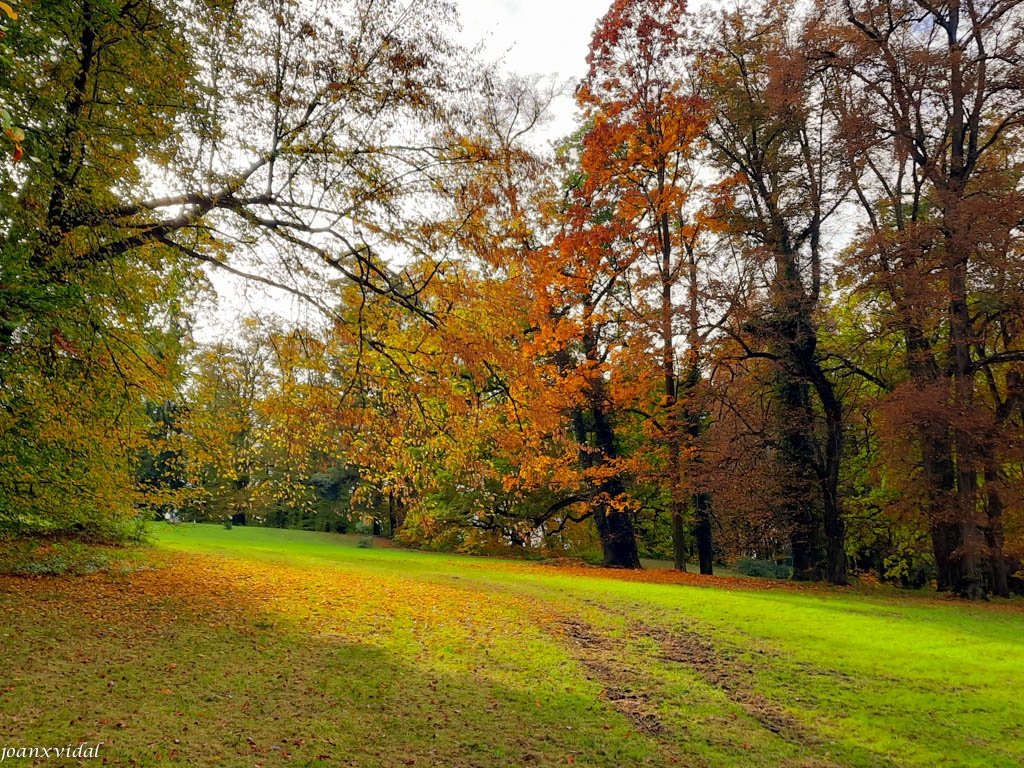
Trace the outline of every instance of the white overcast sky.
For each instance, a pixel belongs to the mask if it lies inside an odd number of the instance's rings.
[[[585,75],[586,65],[585,60],[595,24],[611,5],[612,0],[455,0],[463,27],[463,43],[471,46],[483,42],[485,58],[493,60],[502,59],[506,69],[522,74],[556,74],[561,80],[578,79]],[[555,103],[555,119],[545,132],[547,138],[557,139],[569,134],[574,128],[575,107],[571,98],[566,97]]]
[[[503,54],[509,69],[522,73],[557,73],[565,78],[582,76],[585,68],[585,58],[595,24],[611,5],[611,0],[456,0],[468,44],[484,39],[488,55],[494,58]]]

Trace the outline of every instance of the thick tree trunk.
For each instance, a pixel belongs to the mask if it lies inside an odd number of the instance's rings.
[[[637,569],[643,568],[639,558],[632,518],[629,513],[616,509],[611,499],[611,494],[618,490],[616,482],[604,490],[604,494],[593,503],[594,518],[602,546],[603,566]]]
[[[843,436],[842,406],[817,357],[818,328],[812,317],[816,287],[809,295],[802,282],[798,260],[780,224],[777,228],[776,278],[773,285],[774,315],[769,326],[779,364],[776,386],[779,443],[782,450],[783,496],[788,509],[794,565],[794,578],[800,580],[829,580],[837,584],[846,584],[845,528],[838,488]],[[817,433],[816,423],[819,419],[811,399],[812,389],[825,414],[825,436],[823,442]]]
[[[805,362],[807,373],[813,384],[825,415],[826,436],[819,478],[823,504],[823,522],[826,552],[825,577],[831,584],[846,585],[848,581],[847,558],[845,548],[845,523],[839,491],[839,476],[843,445],[843,417],[842,406],[831,383],[825,375],[817,359],[812,354]]]
[[[634,527],[631,514],[617,507],[616,502],[624,497],[625,489],[621,480],[617,475],[613,476],[596,484],[595,491],[594,515],[603,550],[604,565],[635,569],[641,568]],[[602,402],[591,401],[591,412],[595,445],[603,463],[614,460],[617,456],[613,430]]]
[[[671,505],[672,536],[673,550],[673,563],[675,569],[683,572],[687,572],[687,562],[688,556],[686,534],[683,516],[681,506],[677,500],[672,500]]]
[[[964,238],[969,226],[961,212],[964,189],[963,175],[962,138],[954,134],[952,144],[952,163],[949,186],[945,191],[943,229],[948,275],[950,336],[953,370],[954,412],[966,415],[974,409],[974,367],[971,350],[974,332],[967,296],[968,264],[971,250]],[[956,459],[957,519],[960,527],[961,545],[955,561],[955,589],[961,596],[976,600],[986,594],[982,568],[985,557],[985,545],[978,522],[978,440],[963,425],[957,424],[953,430],[953,446]],[[953,92],[954,112],[952,123],[954,132],[962,130],[961,96]],[[954,66],[953,79],[954,91],[963,86],[959,81],[959,69]]]
[[[943,521],[932,524],[931,535],[933,554],[935,560],[937,591],[952,591],[955,587],[958,576],[955,566],[954,559],[955,554],[959,548],[961,537],[959,527],[951,523]]]
[[[1005,508],[1001,491],[1002,471],[994,444],[990,441],[985,447],[983,458],[984,468],[986,521],[984,530],[988,556],[990,590],[999,597],[1009,597],[1009,578],[1012,570],[1010,558],[1006,556],[1004,549],[1003,513]],[[1013,414],[1019,410],[1024,400],[1024,377],[1019,370],[1010,370],[1006,376],[1006,396],[996,407],[996,424],[1001,430]]]
[[[600,481],[587,480],[589,500],[599,538],[602,546],[603,562],[604,566],[637,569],[641,568],[632,516],[615,505],[624,495],[625,489],[619,476],[613,475]],[[599,383],[596,383],[588,394],[588,408],[586,412],[578,408],[571,413],[575,435],[580,448],[580,464],[584,470],[606,464],[617,457],[613,431],[605,411]],[[589,415],[591,424],[586,423]]]
[[[954,557],[961,545],[961,532],[956,522],[955,507],[953,500],[956,478],[952,446],[946,425],[935,421],[930,421],[917,427],[917,438],[921,451],[927,511],[930,519],[930,531],[938,591],[951,591],[956,587],[957,578]],[[898,306],[903,317],[908,369],[912,377],[927,394],[943,377],[930,345],[922,330],[912,318],[910,311],[901,302]]]
[[[780,497],[784,516],[790,528],[790,540],[794,565],[794,580],[821,580],[825,574],[825,539],[818,498],[814,490],[814,455],[810,424],[805,422],[811,411],[808,386],[794,376],[791,370],[783,368],[778,372],[777,393],[779,404],[777,412],[780,453],[777,460],[778,470],[782,478]]]
[[[985,530],[985,536],[989,557],[990,588],[993,594],[1000,597],[1009,597],[1009,566],[1003,549],[1004,539],[1002,517],[1004,505],[998,490],[999,472],[997,467],[990,465],[985,470],[985,490],[988,521]]]

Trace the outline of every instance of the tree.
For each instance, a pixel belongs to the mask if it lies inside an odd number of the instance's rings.
[[[828,104],[830,84],[818,76],[800,50],[801,23],[792,6],[754,7],[719,14],[706,41],[699,90],[714,107],[707,132],[714,162],[728,191],[728,204],[720,207],[717,226],[737,239],[746,258],[753,259],[764,270],[766,282],[743,313],[732,314],[730,332],[742,349],[741,357],[770,359],[775,425],[771,436],[778,474],[783,480],[779,497],[790,526],[795,575],[799,578],[825,578],[838,585],[847,581],[844,523],[838,484],[843,444],[843,406],[823,364],[825,356],[819,348],[819,323],[824,275],[823,226],[845,197],[845,181],[830,147]]]
[[[1022,217],[1019,146],[1024,111],[1021,79],[1024,10],[1019,2],[918,2],[914,0],[851,2],[820,8],[826,26],[814,55],[840,71],[849,84],[840,110],[847,159],[858,172],[857,197],[867,221],[858,246],[860,287],[884,301],[885,314],[903,344],[905,376],[891,397],[892,413],[913,437],[940,588],[975,597],[987,588],[1007,594],[1006,569],[1002,551],[1003,469],[1016,453],[1019,367],[1018,292],[1013,276],[1020,253],[1019,228]],[[914,414],[912,426],[899,417]]]
[[[168,396],[144,335],[157,333],[138,299],[171,300],[159,285],[182,286],[197,274],[184,264],[211,264],[293,292],[329,311],[319,292],[330,287],[329,274],[342,276],[410,311],[425,313],[417,298],[431,272],[399,274],[387,261],[400,251],[415,256],[420,243],[410,236],[431,223],[411,214],[410,196],[434,194],[445,171],[463,161],[447,125],[447,95],[462,71],[449,58],[456,49],[446,40],[447,6],[425,0],[334,4],[272,0],[169,2],[162,0],[62,0],[24,3],[4,42],[11,52],[0,57],[0,99],[28,159],[16,166],[14,155],[0,159],[0,350],[10,442],[6,509],[32,508],[37,523],[49,505],[26,501],[44,483],[45,470],[71,474],[75,454],[90,447],[44,448],[40,437],[24,442],[21,427],[38,436],[51,434],[36,419],[66,397],[55,391],[79,379],[91,394],[73,400],[86,433],[117,422],[116,446],[100,447],[121,457],[122,436],[133,431],[123,414],[140,412],[142,398],[158,402]],[[115,497],[131,473],[120,471],[108,484]],[[97,453],[96,468],[121,466]]]
[[[692,150],[705,125],[705,103],[699,96],[684,94],[683,81],[687,55],[682,27],[685,3],[616,1],[597,25],[588,58],[589,69],[577,97],[592,125],[584,137],[580,168],[593,195],[604,195],[609,201],[608,214],[622,230],[621,241],[613,247],[635,251],[621,260],[634,264],[631,298],[642,330],[633,337],[643,349],[645,337],[655,336],[661,348],[651,354],[660,358],[663,398],[660,408],[665,422],[661,431],[666,453],[664,484],[668,489],[675,567],[685,571],[688,553],[684,527],[683,445],[686,437],[683,388],[691,388],[699,379],[699,347],[693,301],[688,315],[686,375],[681,377],[676,349],[680,332],[677,286],[688,279],[692,297],[696,282],[694,254],[698,230],[693,221],[691,194],[697,182]],[[702,572],[711,571],[710,537],[700,536]],[[696,509],[704,530],[710,530],[705,509],[699,502]]]

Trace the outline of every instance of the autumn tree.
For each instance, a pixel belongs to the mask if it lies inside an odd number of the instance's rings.
[[[265,467],[260,455],[263,432],[258,407],[267,390],[271,375],[268,363],[269,350],[263,348],[256,323],[250,320],[240,343],[219,343],[198,349],[194,359],[189,389],[186,394],[187,411],[182,420],[188,439],[186,451],[191,485],[198,497],[189,501],[214,519],[229,519],[238,513],[254,517],[254,492]]]
[[[0,65],[0,99],[20,147],[0,160],[0,253],[0,343],[7,414],[18,427],[3,432],[13,448],[28,445],[17,433],[51,434],[31,419],[64,400],[82,413],[83,435],[119,424],[111,433],[118,456],[134,453],[121,443],[131,430],[124,414],[137,412],[144,397],[156,401],[165,397],[160,367],[146,349],[145,333],[156,332],[142,305],[171,299],[163,289],[196,279],[193,265],[209,264],[289,290],[330,311],[327,275],[343,276],[411,312],[421,311],[417,297],[430,272],[401,275],[388,258],[417,248],[410,235],[430,223],[406,204],[411,196],[432,192],[448,167],[461,161],[443,151],[454,138],[446,128],[450,91],[463,70],[451,60],[456,48],[445,37],[450,12],[442,3],[355,2],[348,4],[270,0],[167,2],[163,0],[61,0],[22,3],[6,31]],[[34,437],[35,448],[3,451],[12,463],[6,509],[22,509],[41,484],[40,466],[72,474],[73,456],[86,452],[104,467],[107,447],[43,449]],[[77,376],[89,384],[80,396],[59,397],[54,387],[70,386]],[[34,521],[52,504],[32,502]],[[113,495],[130,472],[109,481]]]
[[[688,62],[683,26],[684,2],[615,2],[596,27],[588,59],[589,68],[577,96],[592,126],[584,136],[580,164],[592,196],[603,195],[608,201],[607,214],[623,234],[612,247],[628,252],[618,258],[633,265],[631,303],[641,330],[634,332],[634,347],[646,351],[645,337],[657,337],[660,349],[648,351],[659,363],[663,397],[659,410],[647,423],[658,424],[658,437],[666,449],[664,483],[667,488],[676,568],[685,570],[688,553],[684,524],[686,502],[683,470],[686,435],[685,391],[700,379],[698,330],[692,301],[685,334],[680,322],[678,287],[688,282],[691,297],[696,285],[695,242],[699,233],[690,196],[697,182],[692,149],[705,124],[703,99],[683,89],[684,69]],[[711,560],[708,511],[698,503],[696,512],[704,535],[699,537],[702,572],[710,572]],[[685,363],[681,365],[677,350],[681,336],[689,342]]]
[[[1007,571],[1001,531],[1006,490],[1013,485],[1020,416],[1019,284],[1016,279],[1022,209],[1019,147],[1024,101],[1021,80],[1024,10],[1019,2],[851,2],[819,8],[825,26],[812,51],[817,60],[838,70],[849,85],[838,108],[847,160],[857,171],[856,195],[866,219],[853,268],[861,289],[881,301],[887,325],[898,338],[904,351],[903,372],[886,408],[901,445],[909,436],[919,463],[913,477],[923,490],[918,496],[930,530],[939,588],[976,596],[987,588],[1006,595]]]
[[[827,353],[819,347],[827,272],[823,241],[827,221],[844,199],[846,185],[838,156],[833,152],[828,110],[830,84],[821,78],[802,52],[800,18],[792,4],[769,7],[757,5],[715,15],[705,42],[697,88],[712,106],[707,135],[721,183],[716,227],[735,238],[743,257],[756,263],[764,276],[760,288],[730,315],[729,333],[738,345],[737,359],[758,358],[768,361],[775,425],[767,437],[774,449],[775,469],[781,481],[778,499],[790,528],[794,568],[797,578],[825,578],[840,585],[847,581],[844,523],[839,485],[843,446],[844,407],[824,363]]]

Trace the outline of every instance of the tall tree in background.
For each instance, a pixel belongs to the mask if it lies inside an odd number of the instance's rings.
[[[1019,147],[1024,116],[1024,5],[1014,0],[931,2],[913,0],[848,1],[839,6],[821,4],[821,15],[830,25],[817,46],[817,58],[839,68],[849,83],[842,115],[849,163],[859,171],[857,197],[868,222],[858,248],[861,286],[884,300],[886,317],[905,348],[905,381],[891,398],[890,417],[911,436],[921,463],[915,477],[930,527],[939,588],[977,596],[988,586],[1001,595],[1007,592],[1006,566],[1002,551],[1002,518],[1009,475],[1002,468],[1019,455],[1020,365],[1020,223],[1024,215]]]
[[[693,94],[685,95],[682,86],[687,58],[682,24],[686,5],[680,0],[666,3],[640,0],[617,0],[596,26],[588,59],[589,69],[576,96],[592,126],[583,139],[581,168],[589,188],[609,199],[608,214],[623,231],[621,240],[610,247],[634,251],[626,259],[634,263],[632,299],[642,331],[634,332],[637,346],[645,349],[644,339],[652,335],[660,341],[660,349],[651,353],[659,357],[663,391],[661,435],[666,454],[664,478],[672,527],[675,568],[685,570],[689,553],[685,533],[684,443],[686,438],[683,389],[699,380],[699,350],[695,348],[696,320],[689,312],[690,327],[683,333],[679,318],[677,287],[687,280],[694,289],[694,244],[697,234],[690,196],[697,181],[692,149],[704,126],[704,100]],[[710,572],[710,536],[700,536],[702,572]],[[685,374],[681,377],[677,346],[680,336],[688,339]],[[710,531],[706,509],[698,505],[699,523]]]
[[[831,139],[827,108],[829,86],[818,78],[801,52],[799,17],[791,4],[769,7],[754,5],[717,15],[706,41],[702,78],[699,89],[713,107],[707,136],[729,196],[717,219],[719,228],[737,239],[746,258],[757,261],[766,279],[753,304],[731,317],[731,333],[742,349],[740,357],[770,359],[775,425],[771,435],[781,484],[779,501],[790,524],[794,571],[799,578],[825,578],[839,585],[847,582],[844,521],[838,483],[843,443],[843,406],[822,362],[825,356],[819,345],[824,270],[823,227],[843,199],[845,182],[830,148]]]

